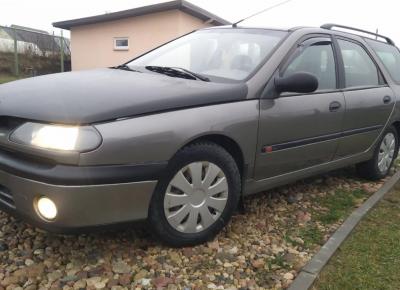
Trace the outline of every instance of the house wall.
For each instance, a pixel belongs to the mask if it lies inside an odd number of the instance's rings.
[[[168,11],[107,22],[76,27],[71,29],[71,38],[72,70],[78,70],[108,67],[121,64],[145,52],[166,42],[196,29],[206,27],[210,25],[197,18],[178,10]],[[120,51],[114,50],[114,37],[129,37],[129,51]]]

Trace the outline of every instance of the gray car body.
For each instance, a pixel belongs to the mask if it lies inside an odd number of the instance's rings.
[[[313,175],[371,159],[377,141],[387,126],[398,123],[400,119],[400,86],[394,82],[380,60],[361,36],[318,28],[297,28],[292,30],[262,66],[244,82],[219,84],[151,75],[146,77],[136,72],[108,69],[62,74],[15,82],[0,87],[0,115],[22,118],[47,123],[52,123],[93,125],[102,136],[102,144],[94,151],[82,153],[44,150],[13,143],[7,134],[0,134],[0,147],[13,152],[49,159],[56,163],[78,168],[121,165],[167,164],[180,149],[197,140],[210,140],[223,146],[235,157],[242,173],[243,195],[251,194]],[[21,176],[1,167],[0,158],[0,183],[15,191],[15,211],[41,226],[53,230],[118,223],[146,218],[151,197],[158,179],[118,183],[85,185],[53,184]],[[271,89],[275,75],[287,57],[299,43],[310,37],[331,37],[332,35],[356,41],[365,47],[380,69],[388,85],[377,88],[361,88],[357,90],[338,89],[328,93],[315,93],[285,97],[271,97]],[[59,220],[52,222],[39,219],[31,203],[37,196],[37,192],[44,193],[63,205]],[[343,106],[338,112],[329,112],[329,103],[338,100]],[[279,145],[281,149],[265,154],[262,149],[267,145]],[[389,104],[382,104],[381,99],[389,94],[392,100]],[[335,136],[331,138],[312,139],[319,136]],[[300,141],[292,146],[285,145]]]

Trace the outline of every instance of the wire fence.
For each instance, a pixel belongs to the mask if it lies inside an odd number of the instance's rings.
[[[69,39],[59,36],[51,35],[46,32],[23,27],[15,26],[8,27],[0,26],[0,75],[7,76],[12,76],[18,78],[28,77],[47,74],[67,71],[71,71],[71,60],[70,43]]]

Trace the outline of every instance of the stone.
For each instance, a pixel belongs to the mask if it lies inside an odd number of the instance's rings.
[[[31,284],[27,286],[23,289],[26,290],[37,290],[37,285],[35,284]]]
[[[25,261],[25,265],[29,267],[30,266],[32,266],[35,262],[34,261],[30,259],[26,259]]]
[[[171,278],[167,277],[158,277],[153,280],[153,284],[158,288],[166,287],[168,285],[174,281]]]
[[[238,252],[238,247],[234,246],[234,247],[228,250],[228,253],[232,255],[236,255]]]
[[[119,284],[123,285],[121,286],[126,286],[130,284],[132,280],[132,275],[130,274],[122,274],[124,275],[120,275],[119,280]]]
[[[126,274],[131,272],[131,268],[127,263],[120,261],[122,262],[117,262],[112,265],[112,269],[114,273],[122,274]]]
[[[3,279],[0,283],[2,286],[6,287],[13,284],[18,284],[19,280],[19,278],[15,276],[9,276],[11,277],[7,277]]]
[[[232,267],[232,264],[230,263],[226,263],[228,262],[224,263],[223,267],[224,265],[224,268],[228,268]]]
[[[0,252],[3,252],[8,250],[9,249],[8,245],[4,242],[0,241]]]
[[[61,278],[62,277],[62,273],[59,271],[55,271],[53,272],[52,272],[48,274],[47,275],[49,282],[52,282],[57,280]]]
[[[263,268],[265,264],[265,261],[262,259],[259,259],[252,261],[252,266],[257,269]]]
[[[306,223],[310,221],[311,219],[311,214],[306,212],[300,211],[299,211],[296,216],[297,217],[297,221],[301,223]]]
[[[74,283],[73,287],[75,290],[86,289],[87,284],[86,281],[82,280],[79,280]]]
[[[174,284],[169,284],[167,288],[167,290],[178,290],[178,287]]]
[[[95,284],[101,282],[101,277],[92,277],[86,280],[87,286],[91,287],[95,287]]]
[[[182,260],[179,254],[175,252],[171,252],[173,253],[169,253],[171,254],[169,255],[171,260],[172,261],[177,264],[179,264],[183,261]]]
[[[208,243],[208,247],[213,250],[218,250],[219,248],[219,244],[218,240],[214,241]]]
[[[283,278],[287,280],[293,280],[294,279],[294,275],[292,273],[288,272],[289,273],[284,274]]]
[[[148,279],[145,278],[141,279],[141,285],[144,286],[149,286],[151,283],[151,279]]]
[[[108,289],[109,288],[112,288],[113,286],[117,286],[119,282],[119,280],[115,279],[110,279],[107,284]]]
[[[106,283],[103,281],[99,281],[101,282],[96,282],[94,285],[95,289],[104,289],[106,287]]]
[[[185,257],[189,258],[193,256],[194,254],[194,252],[192,248],[187,247],[183,249],[183,253],[185,256]]]
[[[140,280],[144,278],[148,275],[148,271],[143,269],[144,270],[140,270],[134,277],[135,282]]]

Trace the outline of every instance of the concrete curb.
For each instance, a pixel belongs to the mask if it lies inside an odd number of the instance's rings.
[[[400,171],[394,175],[374,194],[360,207],[353,212],[331,237],[315,256],[310,261],[302,270],[287,290],[306,290],[310,289],[318,275],[339,247],[346,239],[364,216],[389,192],[400,179]]]

